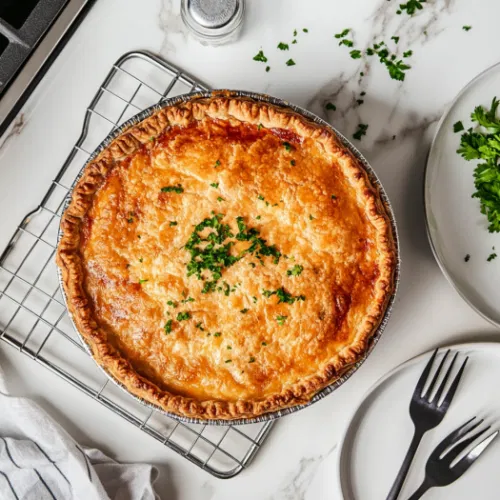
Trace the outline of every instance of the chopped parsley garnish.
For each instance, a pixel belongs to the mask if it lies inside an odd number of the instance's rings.
[[[212,335],[215,337],[219,337],[221,336],[221,332],[216,332]]]
[[[181,301],[181,303],[185,303],[194,302],[195,300],[194,298],[190,297],[187,298]]]
[[[168,302],[167,300],[167,305],[168,305],[175,308],[176,306],[177,308],[177,303],[173,301],[169,300]]]
[[[217,182],[213,182],[215,183],[211,183],[210,186],[216,188],[220,187],[219,186],[219,183]]]
[[[311,214],[309,214],[309,218],[311,221],[315,219]]]
[[[265,342],[261,342],[262,347],[263,346],[267,346],[267,343]]]
[[[179,194],[183,192],[185,192],[184,191],[183,187],[179,184],[176,186],[169,186],[163,187],[161,188],[161,192],[174,192]]]
[[[297,264],[291,269],[287,270],[287,275],[290,276],[299,276],[302,272],[303,270],[303,266]]]
[[[228,345],[226,348],[228,349],[226,350],[232,350],[232,347]]]
[[[277,47],[279,49],[283,51],[285,50],[289,50],[289,45],[282,42],[280,42]]]
[[[253,57],[253,60],[256,61],[260,62],[264,62],[264,63],[268,61],[267,57],[264,54],[262,50],[260,50],[257,54],[257,55]]]
[[[351,50],[350,53],[351,58],[354,59],[359,59],[363,56],[362,55],[360,50]]]
[[[191,315],[189,312],[180,312],[182,313],[178,313],[177,317],[177,321],[184,321],[190,319]]]
[[[297,35],[297,30],[295,29],[293,33],[293,36],[296,37]]]
[[[277,317],[276,315],[276,320],[280,326],[283,326],[287,318],[287,316],[282,315],[278,315]]]
[[[247,310],[249,309],[245,308],[240,311],[242,314],[245,314],[249,311]]]
[[[261,218],[261,217],[259,214],[257,217],[256,215],[256,220],[260,220]]]
[[[297,40],[295,38],[292,42],[292,44],[297,44]]]
[[[281,144],[285,147],[286,151],[290,152],[292,149],[293,148],[291,144],[290,143],[285,141]]]
[[[175,221],[170,221],[169,225],[170,227],[177,226],[178,223]]]
[[[266,200],[265,199],[263,196],[259,194],[257,198],[262,201]]]
[[[335,199],[333,200],[337,199],[337,196],[332,194],[331,197],[331,199]]]
[[[492,253],[488,256],[487,261],[489,262],[493,260],[497,257],[497,254],[496,253]]]
[[[269,72],[271,68],[269,67],[271,66],[266,66],[266,67],[265,71],[268,72]]]
[[[271,296],[276,295],[278,299],[278,304],[283,303],[293,304],[297,301],[304,301],[306,296],[302,295],[294,296],[286,291],[283,287],[280,288],[273,291],[269,290],[262,289],[262,293],[266,298],[270,298]]]
[[[308,29],[307,28],[303,28],[303,30],[301,30],[305,33],[308,33]]]
[[[471,128],[461,135],[460,146],[457,152],[466,160],[480,160],[481,162],[475,167],[474,174],[475,191],[472,196],[479,199],[481,213],[486,215],[489,224],[488,228],[489,232],[500,232],[500,170],[499,166],[500,154],[500,120],[496,115],[500,101],[494,96],[489,110],[481,106],[476,107],[471,116],[472,121],[478,125],[475,129]]]
[[[425,0],[408,0],[408,2],[404,4],[400,4],[399,7],[400,10],[397,11],[398,14],[405,10],[408,15],[413,15],[417,10],[421,10],[423,9],[423,5],[421,5],[427,1]]]
[[[199,322],[195,325],[196,327],[196,328],[202,331],[204,331],[204,329],[201,322]]]
[[[258,127],[257,128],[259,132],[263,127],[262,123],[259,123]]]
[[[251,356],[250,355],[249,362],[250,363],[254,363],[256,361],[255,357]]]
[[[339,39],[343,38],[349,34],[350,30],[348,27],[347,29],[345,29],[340,33],[334,35],[335,38]]]
[[[359,106],[363,104],[364,102],[365,101],[361,99],[357,99],[356,102],[358,105]]]
[[[470,254],[466,254],[465,258],[464,256],[464,261],[467,262],[470,260]]]
[[[258,300],[256,296],[253,296],[252,299],[254,303],[257,303],[257,299]]]
[[[363,90],[360,94],[360,96],[365,96],[366,94],[365,90],[364,92]]]
[[[344,45],[350,48],[353,47],[354,44],[353,41],[347,39],[343,39],[339,42],[339,46]]]
[[[286,65],[289,66],[294,66],[296,64],[293,59],[288,59],[290,60],[286,61]]]
[[[169,319],[164,326],[164,329],[166,334],[170,334],[172,330],[172,319]]]
[[[149,281],[148,279],[140,279],[139,282],[139,284],[143,284]]]
[[[220,160],[216,160],[214,167],[215,168],[219,167],[221,164]]]
[[[129,217],[127,218],[127,222],[129,223],[133,223],[134,221],[135,213],[133,212],[129,212]]]
[[[396,36],[392,36],[391,39],[396,43],[394,44],[398,44],[400,37]]]
[[[227,359],[226,361],[225,359],[225,363],[230,363],[233,361],[231,359]]]
[[[325,107],[328,111],[329,110],[335,111],[337,109],[335,105],[332,103],[328,102],[329,103],[326,103]]]
[[[281,253],[272,245],[267,245],[266,241],[259,236],[259,230],[247,228],[242,217],[237,217],[236,220],[239,232],[235,235],[231,232],[229,225],[221,222],[224,214],[218,214],[210,218],[206,218],[196,226],[184,248],[191,254],[191,259],[187,266],[187,276],[196,275],[198,279],[203,280],[207,277],[201,275],[207,270],[211,275],[211,279],[205,282],[202,293],[208,293],[216,290],[218,281],[222,276],[223,269],[232,266],[247,254],[255,255],[257,259],[261,260],[263,256],[272,256],[274,264],[278,264]],[[235,243],[234,239],[238,241],[246,241],[251,244],[237,255],[232,255],[231,250]],[[199,235],[207,228],[214,229],[205,238]],[[229,286],[226,282],[224,292],[228,295]]]
[[[220,202],[225,201],[222,197],[218,196],[217,198],[217,202],[218,201]]]
[[[290,162],[291,166],[296,166],[296,161],[292,159]]]
[[[353,138],[357,140],[361,140],[362,137],[365,136],[369,125],[360,123],[359,125],[358,123],[358,127],[357,131],[353,134]]]
[[[143,263],[143,258],[142,257],[138,259],[140,263]]]
[[[412,50],[408,50],[403,53],[403,57],[405,58],[410,57],[413,53],[413,51]],[[393,57],[392,55],[391,57]]]
[[[463,30],[467,32],[468,31],[472,29],[472,26],[468,25],[464,25],[462,28]]]
[[[453,130],[455,134],[456,133],[463,131],[464,129],[463,123],[461,121],[457,121],[453,126]]]

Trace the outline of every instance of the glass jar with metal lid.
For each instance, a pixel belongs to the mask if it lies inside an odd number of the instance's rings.
[[[192,33],[201,43],[209,45],[219,45],[233,41],[238,37],[243,22],[245,6],[245,0],[182,0],[181,5],[181,14],[183,21]]]

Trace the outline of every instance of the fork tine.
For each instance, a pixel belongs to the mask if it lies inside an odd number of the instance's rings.
[[[499,433],[499,431],[495,431],[481,441],[464,457],[452,468],[453,472],[457,474],[457,478],[461,476],[477,459],[485,450],[497,436]]]
[[[469,446],[478,438],[491,428],[489,426],[483,429],[466,439],[454,446],[447,452],[445,456],[447,461],[450,463],[454,460]]]
[[[479,426],[484,420],[477,421],[471,428],[467,428],[472,421],[476,419],[476,417],[474,417],[468,421],[457,429],[451,433],[446,437],[439,443],[431,454],[431,459],[438,460],[444,452],[448,448],[459,439]]]
[[[439,376],[446,360],[450,352],[450,350],[448,349],[442,359],[436,371],[430,386],[429,387],[425,394],[426,395],[430,396],[426,399],[429,399],[432,394],[433,391],[439,378]]]
[[[421,396],[426,383],[434,361],[438,353],[438,349],[436,349],[427,364],[420,377],[418,381],[414,392],[414,396]]]
[[[456,352],[448,369],[438,390],[434,399],[434,402],[437,407],[438,404],[440,399],[447,382],[452,370],[458,355],[458,352]]]
[[[443,402],[439,408],[444,411],[446,411],[451,403],[458,386],[466,365],[468,361],[469,357],[466,357],[461,367],[443,400]]]

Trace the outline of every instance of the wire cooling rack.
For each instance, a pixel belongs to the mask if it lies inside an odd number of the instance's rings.
[[[165,98],[196,91],[209,90],[205,86],[156,56],[143,52],[132,52],[124,55],[115,63],[103,82],[86,111],[81,135],[39,206],[22,221],[0,258],[0,339],[33,359],[146,433],[218,478],[232,478],[247,466],[263,444],[272,426],[272,422],[235,426],[207,426],[179,422],[138,402],[110,381],[91,359],[74,330],[66,311],[59,287],[54,259],[59,224],[65,198],[81,168],[92,152],[111,131],[143,109]]]

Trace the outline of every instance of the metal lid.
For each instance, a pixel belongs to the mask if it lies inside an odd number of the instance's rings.
[[[188,11],[194,21],[204,28],[211,29],[217,29],[231,22],[241,7],[240,0],[188,0]]]

